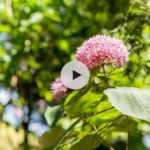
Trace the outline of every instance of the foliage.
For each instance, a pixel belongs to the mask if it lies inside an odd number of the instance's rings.
[[[150,121],[149,114],[149,103],[150,95],[149,97],[150,91],[148,90],[143,90],[136,88],[127,88],[123,87],[125,88],[109,89],[105,90],[106,95],[108,95],[109,99],[109,100],[112,104],[115,107],[121,112],[126,115],[133,116],[131,117],[135,117],[148,121]]]
[[[48,109],[45,114],[50,130],[44,137],[40,139],[41,143],[47,144],[46,148],[63,149],[79,149],[78,147],[93,149],[97,147],[97,149],[106,148],[112,146],[120,150],[120,146],[127,140],[128,125],[130,125],[131,130],[135,130],[130,134],[131,142],[131,149],[137,149],[138,145],[140,149],[147,150],[142,141],[144,135],[149,134],[149,123],[134,118],[120,117],[122,115],[116,109],[112,107],[106,96],[103,92],[107,87],[129,87],[148,88],[150,83],[150,66],[149,55],[150,51],[149,47],[150,43],[150,4],[148,0],[103,0],[99,1],[95,0],[23,0],[2,0],[0,3],[0,58],[0,77],[1,87],[17,92],[18,96],[10,101],[6,104],[0,106],[1,117],[4,122],[3,116],[7,105],[11,105],[21,109],[23,113],[19,127],[24,129],[24,142],[19,144],[26,144],[25,149],[31,149],[28,138],[29,127],[33,120],[32,115],[37,112],[40,117],[40,122],[46,124],[44,116],[45,106],[49,105]],[[116,69],[112,67],[106,67],[106,74],[102,70],[94,76],[92,87],[86,87],[80,91],[73,91],[58,106],[54,106],[52,95],[49,89],[49,83],[58,76],[61,68],[64,64],[74,58],[73,54],[78,46],[87,38],[98,33],[103,34],[107,34],[124,40],[130,51],[130,58],[128,63],[124,68]],[[62,129],[61,135],[57,134],[59,128]],[[148,127],[144,130],[144,125]]]

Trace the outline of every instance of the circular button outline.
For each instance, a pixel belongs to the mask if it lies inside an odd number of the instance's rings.
[[[88,82],[90,78],[90,72],[87,66],[81,62],[76,60],[72,60],[74,61],[71,61],[64,65],[61,71],[61,80],[64,85],[68,88],[70,89],[77,90],[83,88]],[[82,75],[81,76],[73,80],[72,77],[72,73],[73,71],[80,72],[78,73]]]

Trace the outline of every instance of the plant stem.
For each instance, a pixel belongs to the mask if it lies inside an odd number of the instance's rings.
[[[110,120],[110,122],[103,127],[97,130],[96,132],[99,134],[101,134],[104,129],[110,127],[114,122],[115,121],[121,118],[122,116],[121,114],[120,116],[112,120]]]
[[[127,131],[127,139],[126,146],[126,150],[129,150],[129,134],[130,130],[129,125],[129,120],[128,116],[126,116],[127,120],[127,128],[128,126]]]
[[[70,132],[80,121],[80,119],[78,119],[73,123],[72,124],[68,129],[67,129],[59,142],[57,143],[53,149],[53,150],[57,150],[63,142],[65,138]]]
[[[115,107],[111,107],[109,108],[108,108],[99,112],[97,112],[93,115],[97,115],[105,112],[113,109]]]
[[[111,144],[107,142],[100,136],[99,137],[100,142],[102,142],[107,148],[108,146],[110,150],[114,150],[114,149]]]
[[[88,84],[85,88],[81,89],[80,92],[79,92],[70,99],[70,101],[63,105],[66,106],[75,102],[77,101],[75,100],[77,100],[85,94],[91,87],[92,86]]]
[[[102,66],[103,72],[105,77],[106,87],[107,89],[109,87],[109,83],[107,77],[105,69],[105,65]]]
[[[96,126],[92,126],[95,131],[97,136],[98,136],[98,141],[99,139],[100,143],[102,143],[111,150],[115,150],[114,149],[111,144],[104,140],[96,131],[97,131]]]
[[[115,107],[112,107],[105,109],[101,111],[95,113],[93,112],[89,114],[84,115],[81,117],[88,118],[98,115],[102,113],[104,113],[108,111],[113,109]]]

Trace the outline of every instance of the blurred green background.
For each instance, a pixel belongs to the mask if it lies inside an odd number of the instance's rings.
[[[116,75],[116,83],[126,86],[149,87],[150,83],[150,0],[64,0],[0,0],[0,115],[1,119],[0,126],[0,149],[5,150],[40,149],[40,146],[37,138],[50,128],[49,127],[44,117],[44,113],[48,105],[53,105],[53,99],[50,90],[50,84],[59,74],[62,66],[73,58],[77,47],[86,39],[96,34],[108,34],[123,39],[130,51],[130,60],[125,70],[126,76]],[[133,147],[132,150],[146,150],[150,149],[150,126],[147,124],[142,124],[142,126],[136,128],[133,132],[132,143]],[[121,150],[124,148],[118,147],[125,143],[116,140],[116,149]],[[101,150],[106,150],[106,147],[101,147]]]

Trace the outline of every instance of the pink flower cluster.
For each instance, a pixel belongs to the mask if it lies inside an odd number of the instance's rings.
[[[128,51],[126,47],[123,42],[123,41],[108,36],[102,35],[98,35],[89,39],[82,44],[77,50],[76,54],[76,58],[79,62],[80,61],[86,65],[89,69],[93,69],[99,66],[106,64],[113,64],[117,66],[121,66],[125,64],[128,60]],[[52,84],[51,88],[53,93],[54,99],[59,100],[60,98],[65,96],[68,90],[67,87],[64,86],[60,78],[57,78]]]
[[[78,60],[85,64],[88,68],[92,69],[103,64],[114,64],[117,66],[121,66],[125,64],[127,62],[128,58],[128,51],[126,47],[121,40],[116,39],[108,36],[102,35],[98,35],[91,38],[86,41],[77,49],[76,58]]]
[[[51,89],[53,94],[53,96],[55,100],[59,100],[60,98],[65,96],[67,91],[68,91],[67,87],[64,86],[60,78],[58,78],[54,81],[53,82],[51,85]]]

